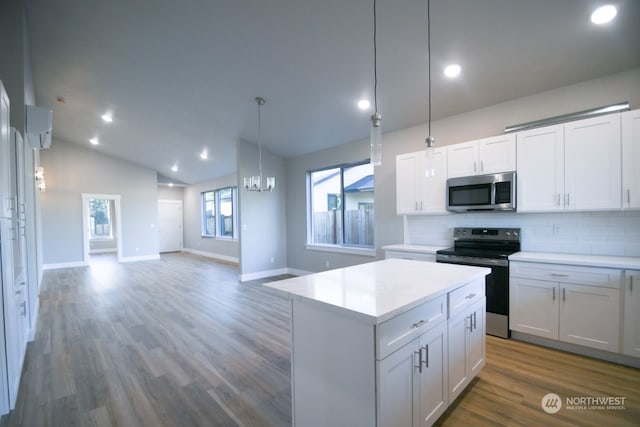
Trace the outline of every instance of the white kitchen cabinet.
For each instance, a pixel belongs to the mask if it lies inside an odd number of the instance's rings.
[[[446,409],[448,401],[447,394],[447,324],[444,320],[378,363],[379,387],[378,401],[379,415],[379,426],[405,426],[432,425]]]
[[[446,213],[445,196],[445,185],[447,176],[446,167],[447,149],[438,147],[434,152],[434,162],[435,176],[425,177],[425,150],[396,156],[396,191],[397,215]]]
[[[447,173],[449,178],[455,177],[486,174],[492,173],[507,172],[516,170],[516,139],[514,134],[507,134],[498,136],[451,145],[447,147]]]
[[[485,364],[485,300],[484,296],[479,296],[476,301],[456,315],[450,318],[448,326],[449,365],[448,374],[449,391],[448,392],[449,402],[453,402],[471,381]]]
[[[518,212],[542,212],[571,210],[576,211],[617,209],[621,208],[621,160],[620,113],[603,116],[520,132],[517,135],[517,160]]]
[[[622,145],[622,206],[626,209],[640,209],[640,109],[622,113],[621,117]]]
[[[623,342],[623,353],[630,356],[640,357],[640,271],[636,270],[625,270],[624,293]]]
[[[520,262],[510,262],[510,328],[515,331],[612,352],[619,352],[620,320],[620,311],[621,299],[620,290],[622,271],[617,269],[600,268]]]

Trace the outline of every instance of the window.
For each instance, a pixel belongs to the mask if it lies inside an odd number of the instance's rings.
[[[374,248],[374,173],[373,166],[369,162],[320,170],[308,173],[310,207],[309,212],[310,221],[309,240],[310,244],[343,246],[365,248]]]
[[[237,234],[236,219],[234,213],[236,210],[237,187],[229,187],[220,189],[208,191],[201,193],[202,205],[202,236],[215,237],[236,238]]]
[[[90,232],[91,230],[90,239],[113,239],[112,230],[112,208],[113,204],[111,200],[107,199],[90,199]]]

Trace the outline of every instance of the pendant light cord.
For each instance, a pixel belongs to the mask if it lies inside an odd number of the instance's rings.
[[[428,69],[428,135],[431,136],[431,82],[431,58],[430,53],[431,49],[430,12],[430,0],[427,0],[427,47]]]
[[[376,114],[378,110],[377,99],[377,27],[376,0],[373,0],[373,16],[374,20],[373,31],[373,36],[374,58],[374,111]]]
[[[261,185],[262,187],[262,178],[263,174],[262,167],[262,148],[261,125],[261,111],[262,105],[264,102],[264,100],[260,99],[257,100],[258,106],[258,134],[259,156],[259,172]]]

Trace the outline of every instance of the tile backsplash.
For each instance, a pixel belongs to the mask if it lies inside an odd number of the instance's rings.
[[[629,256],[640,257],[640,211],[609,211],[604,212],[522,213],[509,213],[499,212],[458,214],[431,216],[410,216],[406,217],[405,244],[421,244],[439,246],[449,246],[453,245],[452,234],[452,227],[521,227],[521,246],[523,251],[552,252],[579,254]]]

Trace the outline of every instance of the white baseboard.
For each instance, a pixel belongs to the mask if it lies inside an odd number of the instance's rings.
[[[58,263],[47,264],[43,264],[42,269],[44,270],[48,270],[66,268],[71,268],[88,266],[82,261],[78,261],[74,262]]]
[[[278,268],[280,269],[267,270],[253,273],[243,274],[239,274],[239,280],[242,282],[254,280],[280,275],[287,274],[289,270],[286,268]]]
[[[117,253],[117,248],[106,248],[102,249],[91,249],[89,252],[90,255],[93,254],[114,253]]]
[[[142,261],[157,260],[161,259],[159,254],[154,255],[137,256],[133,257],[124,257],[120,259],[119,258],[119,262],[135,262]]]
[[[188,248],[183,248],[183,252],[190,253],[196,255],[202,256],[222,261],[234,263],[239,265],[239,258],[215,253],[206,251],[199,250]]]
[[[313,274],[313,272],[309,271],[291,268],[287,268],[287,273],[285,274],[289,274],[297,276],[303,276],[311,274]]]

